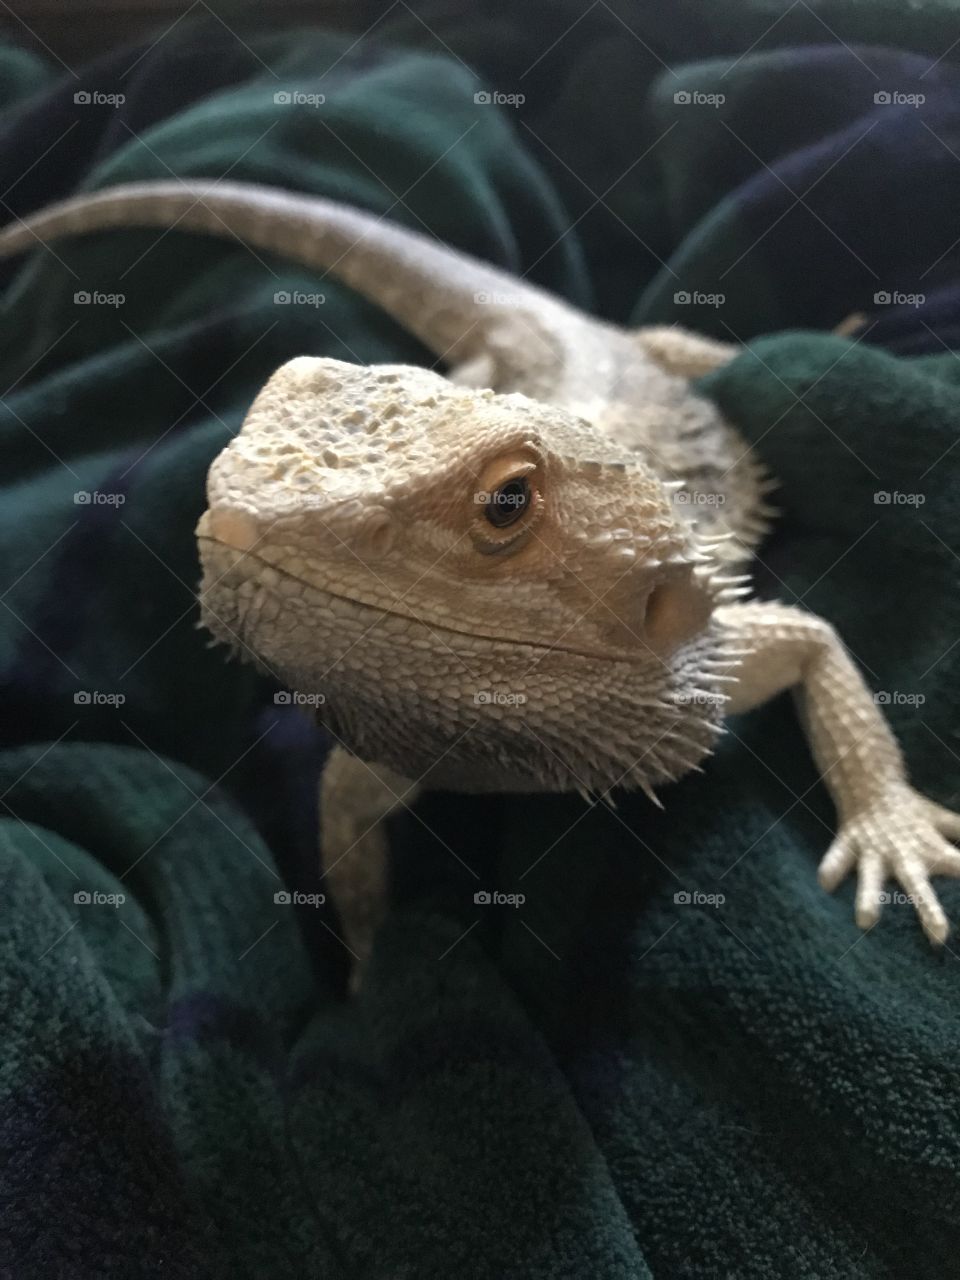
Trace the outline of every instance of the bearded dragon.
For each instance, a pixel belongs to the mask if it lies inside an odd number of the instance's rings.
[[[0,232],[0,257],[61,237],[135,226],[225,235],[337,276],[398,319],[450,367],[450,377],[407,365],[364,367],[304,355],[281,366],[258,395],[239,433],[209,468],[207,509],[198,524],[202,620],[215,637],[243,650],[295,688],[323,696],[321,719],[349,753],[327,771],[348,778],[353,757],[392,804],[403,775],[427,786],[472,790],[576,790],[596,797],[616,787],[655,789],[701,765],[727,716],[748,711],[788,688],[796,691],[813,756],[836,807],[837,832],[818,869],[828,891],[857,869],[856,920],[863,929],[877,922],[885,880],[892,875],[911,896],[928,939],[942,944],[949,927],[929,877],[960,874],[960,817],[912,788],[899,747],[850,656],[828,622],[796,607],[750,599],[742,574],[771,519],[764,468],[713,405],[693,392],[689,381],[735,357],[738,348],[673,328],[629,330],[595,319],[526,282],[421,235],[333,201],[245,184],[170,181],[116,187],[57,204]],[[382,843],[356,837],[334,860],[349,941],[365,953],[382,885]]]

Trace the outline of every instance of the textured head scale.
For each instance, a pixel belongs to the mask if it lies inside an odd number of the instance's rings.
[[[711,612],[716,595],[710,562],[658,477],[575,416],[523,397],[461,388],[426,370],[401,366],[358,367],[330,359],[300,358],[282,367],[258,396],[240,433],[214,462],[208,480],[209,507],[198,528],[204,571],[204,621],[219,638],[241,646],[288,684],[323,697],[323,718],[352,751],[439,784],[603,789],[615,783],[650,785],[688,769],[709,748],[722,697],[716,693],[722,663]]]

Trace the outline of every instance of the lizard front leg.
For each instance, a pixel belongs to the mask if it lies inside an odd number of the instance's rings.
[[[369,960],[375,934],[385,914],[387,895],[387,839],[384,821],[397,806],[412,804],[420,788],[384,766],[367,764],[338,746],[331,753],[321,778],[320,799],[323,880],[331,889],[344,931],[340,940],[354,959],[350,980],[351,991],[357,991]]]
[[[738,345],[713,339],[673,326],[651,326],[634,331],[634,336],[644,352],[667,372],[689,379],[697,379],[730,362],[743,349]]]
[[[942,944],[950,928],[930,881],[931,874],[960,875],[960,853],[943,837],[960,838],[960,816],[926,799],[909,784],[900,748],[857,669],[829,622],[798,609],[773,603],[754,602],[718,608],[717,621],[734,632],[739,646],[752,651],[738,671],[727,713],[736,714],[759,705],[786,688],[795,688],[812,753],[833,799],[838,815],[837,836],[819,866],[820,883],[832,891],[855,866],[857,870],[856,920],[862,929],[872,927],[879,917],[884,881],[892,875],[912,899],[929,940]]]

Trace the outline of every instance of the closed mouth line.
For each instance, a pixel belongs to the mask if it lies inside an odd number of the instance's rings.
[[[310,590],[321,593],[357,608],[419,624],[426,629],[454,636],[466,636],[516,648],[523,648],[544,656],[553,653],[562,653],[603,662],[639,663],[645,658],[654,657],[666,667],[670,665],[648,649],[636,655],[615,651],[601,651],[572,648],[558,644],[553,645],[465,630],[425,620],[414,613],[388,609],[349,597],[307,581],[281,568],[254,552],[236,547],[222,540],[204,534],[198,536],[198,542],[211,544],[252,560],[291,581],[295,581]]]

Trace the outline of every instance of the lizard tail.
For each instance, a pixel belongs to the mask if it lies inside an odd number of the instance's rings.
[[[60,202],[8,225],[0,233],[0,258],[20,254],[53,240],[112,229],[145,228],[198,232],[236,240],[254,249],[283,256],[344,281],[396,319],[445,362],[465,365],[482,359],[505,330],[513,332],[517,319],[527,318],[533,331],[542,330],[545,318],[560,308],[554,298],[517,278],[449,248],[437,240],[391,223],[386,219],[337,202],[262,185],[206,180],[173,180],[120,185]]]

